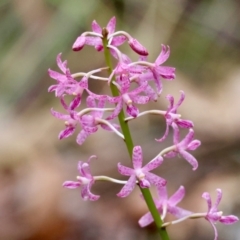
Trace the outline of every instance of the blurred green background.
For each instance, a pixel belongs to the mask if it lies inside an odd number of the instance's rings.
[[[90,29],[91,23],[94,19],[104,27],[112,16],[117,16],[117,30],[125,30],[140,41],[149,51],[149,60],[153,62],[160,51],[162,43],[171,46],[171,56],[165,65],[176,67],[177,78],[171,82],[164,81],[164,90],[158,102],[149,104],[151,109],[156,108],[165,109],[167,103],[165,96],[170,93],[179,99],[179,90],[184,90],[187,98],[179,111],[185,119],[194,120],[196,137],[202,141],[202,146],[194,154],[200,163],[197,172],[192,172],[191,167],[182,159],[167,160],[156,172],[168,180],[169,194],[173,194],[180,185],[186,186],[186,196],[181,206],[193,211],[206,212],[207,206],[201,195],[204,191],[209,191],[214,199],[216,195],[215,188],[222,188],[224,193],[221,205],[224,215],[233,214],[240,216],[240,195],[238,190],[240,181],[240,100],[240,2],[235,0],[104,0],[100,1],[88,0],[0,0],[0,130],[0,240],[56,240],[93,240],[98,239],[133,240],[158,239],[153,225],[145,229],[140,229],[137,224],[138,219],[147,211],[137,188],[127,199],[118,199],[115,195],[122,187],[107,183],[96,183],[92,191],[102,196],[98,202],[83,202],[78,189],[72,190],[62,189],[61,184],[66,180],[74,180],[77,173],[77,160],[85,160],[94,153],[99,157],[91,166],[93,174],[121,178],[116,169],[116,163],[130,164],[124,144],[115,135],[101,130],[87,139],[83,146],[78,146],[75,141],[75,136],[58,142],[57,136],[64,124],[50,115],[50,107],[63,112],[59,102],[52,94],[47,93],[47,88],[55,82],[47,74],[48,67],[57,70],[55,59],[58,53],[62,51],[62,58],[67,60],[72,72],[88,71],[105,65],[103,55],[88,46],[78,53],[72,52],[71,47],[77,36]],[[130,123],[135,145],[142,145],[146,163],[164,148],[172,144],[171,134],[163,144],[156,143],[153,138],[159,138],[165,130],[165,123],[157,117],[152,116],[139,119]],[[188,221],[168,228],[172,240],[206,240],[213,239],[214,234],[210,224],[201,219]],[[240,228],[238,223],[232,226],[217,224],[220,240],[240,240]],[[107,92],[107,86],[93,82],[89,86],[96,92]],[[134,61],[137,57],[126,44],[121,49],[131,56]]]

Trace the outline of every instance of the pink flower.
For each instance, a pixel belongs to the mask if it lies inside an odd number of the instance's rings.
[[[191,154],[186,151],[189,150],[194,150],[198,148],[200,146],[201,142],[198,140],[193,140],[194,135],[194,131],[191,127],[189,130],[189,132],[181,142],[179,140],[180,136],[179,132],[179,128],[175,125],[172,125],[174,132],[173,142],[174,142],[175,149],[171,151],[164,155],[164,157],[168,157],[169,158],[174,157],[178,154],[179,154],[191,164],[193,168],[193,170],[196,170],[198,166],[198,162],[197,161]]]
[[[88,96],[87,99],[87,107],[90,108],[98,108],[98,110],[90,111],[92,112],[88,114],[84,114],[84,115],[80,117],[80,122],[82,129],[78,135],[77,138],[77,144],[82,145],[88,136],[94,133],[98,130],[98,126],[100,125],[103,129],[110,131],[116,131],[116,133],[118,128],[119,130],[119,126],[115,124],[113,124],[106,120],[102,119],[104,112],[104,108],[107,98],[107,96],[100,96],[98,100],[98,104],[97,106],[93,96]]]
[[[212,203],[211,198],[209,193],[208,192],[204,192],[202,196],[207,202],[208,206],[208,211],[205,218],[210,222],[214,230],[215,236],[214,240],[216,240],[218,239],[218,235],[215,223],[219,221],[220,222],[227,225],[233,224],[239,220],[238,217],[234,216],[235,215],[222,216],[223,213],[220,211],[218,211],[218,206],[222,198],[222,190],[220,189],[216,189],[217,193],[217,198],[215,203],[213,206]]]
[[[139,66],[137,67],[141,69],[140,66],[145,68],[138,77],[140,79],[136,81],[149,81],[153,80],[154,81],[156,86],[157,94],[160,95],[162,91],[162,85],[161,78],[164,78],[168,80],[171,80],[175,78],[175,68],[171,67],[163,66],[159,66],[162,64],[168,59],[170,54],[170,50],[168,46],[162,45],[162,50],[154,63],[147,62],[144,58],[142,60],[128,64],[128,68],[135,66]],[[149,88],[149,93],[153,96],[151,88]]]
[[[87,160],[89,161],[85,162],[79,161],[78,165],[78,169],[80,176],[77,176],[77,181],[65,181],[62,186],[70,189],[74,189],[79,187],[83,188],[81,190],[81,195],[84,200],[97,201],[100,197],[99,195],[95,195],[91,193],[91,188],[94,183],[94,178],[91,174],[89,165],[92,158],[96,158],[97,157],[93,155]]]
[[[169,127],[175,125],[176,125],[183,128],[191,128],[193,127],[193,123],[192,121],[180,119],[181,115],[177,114],[177,110],[180,105],[181,105],[185,98],[185,95],[183,91],[179,91],[181,92],[181,96],[177,104],[174,105],[174,99],[172,95],[167,95],[166,99],[167,98],[169,100],[170,104],[168,108],[164,117],[165,117],[166,121],[166,130],[162,138],[158,139],[155,140],[159,142],[164,141],[167,136],[169,132]]]
[[[121,174],[126,176],[130,176],[129,180],[127,182],[121,190],[117,195],[117,196],[121,197],[125,197],[129,195],[132,191],[134,188],[136,184],[136,180],[138,180],[140,187],[145,188],[149,188],[151,183],[152,184],[156,186],[165,186],[166,184],[166,180],[154,174],[149,172],[150,171],[156,168],[162,164],[163,160],[162,156],[158,156],[152,160],[147,164],[143,167],[142,168],[142,163],[143,159],[142,150],[140,146],[135,146],[133,149],[132,159],[133,165],[133,169],[122,165],[118,162],[118,170]]]
[[[162,44],[162,50],[155,62],[153,67],[151,68],[157,89],[158,94],[160,94],[162,90],[162,86],[161,79],[159,78],[163,77],[165,79],[171,80],[175,78],[175,68],[171,67],[163,66],[159,66],[162,64],[168,59],[170,54],[170,49],[168,45],[166,48],[166,46]]]
[[[97,51],[101,51],[103,50],[102,35],[102,29],[100,25],[94,20],[92,23],[92,36],[89,36],[84,33],[77,38],[72,47],[74,51],[78,51],[80,50],[86,45],[94,46]],[[106,29],[108,32],[108,36],[114,33],[115,31],[116,22],[116,18],[114,17],[112,17],[108,23],[106,27]],[[114,46],[119,46],[123,44],[126,40],[127,39],[125,36],[121,35],[119,36],[113,37],[110,44]]]
[[[162,186],[164,187],[157,187],[157,190],[159,198],[154,201],[157,209],[160,214],[163,220],[168,212],[177,218],[181,218],[190,215],[192,212],[186,210],[176,206],[183,198],[185,194],[185,190],[183,186],[179,186],[181,187],[168,199],[167,189],[166,186]],[[154,221],[152,216],[150,212],[149,212],[142,216],[139,221],[139,226],[144,227],[150,224]]]
[[[57,118],[63,120],[65,120],[65,129],[60,132],[58,137],[60,140],[64,138],[66,138],[70,136],[75,132],[77,124],[79,123],[79,118],[76,111],[74,111],[80,104],[81,100],[79,96],[76,96],[72,101],[68,107],[66,103],[63,98],[63,97],[60,98],[62,106],[64,107],[64,109],[68,111],[68,114],[64,114],[57,112],[52,109],[51,110],[52,115]]]
[[[49,87],[48,92],[56,91],[55,92],[56,97],[60,97],[61,96],[66,92],[66,93],[68,92],[68,88],[72,86],[73,83],[74,85],[76,81],[71,77],[71,74],[69,68],[67,68],[67,61],[62,62],[61,57],[61,53],[59,53],[56,59],[58,67],[59,67],[63,74],[57,72],[50,69],[48,71],[49,76],[57,81],[57,84],[53,85]]]
[[[139,85],[141,85],[145,82],[149,82],[152,78],[153,80],[153,76],[152,72],[143,72],[143,73],[138,75],[134,81]],[[144,92],[149,98],[149,99],[153,101],[157,101],[158,97],[158,94],[157,94],[152,86],[148,84],[145,89]]]
[[[126,110],[129,116],[135,117],[137,116],[139,112],[138,108],[134,105],[134,103],[139,104],[145,104],[150,101],[148,96],[140,96],[139,94],[144,91],[147,85],[147,81],[138,87],[131,91],[129,91],[130,87],[130,81],[128,77],[126,76],[122,76],[122,81],[118,83],[120,83],[119,96],[115,97],[108,97],[108,101],[111,103],[117,104],[117,105],[114,111],[107,119],[111,119],[115,118],[119,114],[123,107],[124,102],[128,108]]]
[[[57,84],[50,86],[48,90],[50,92],[55,91],[55,93],[56,97],[60,97],[65,93],[74,95],[78,95],[81,97],[84,90],[88,88],[88,77],[84,76],[81,80],[80,82],[76,81],[71,75],[70,71],[67,67],[67,61],[62,62],[61,57],[61,53],[57,55],[57,64],[60,69],[63,73],[63,74],[57,72],[50,69],[48,70],[49,76],[57,81]]]

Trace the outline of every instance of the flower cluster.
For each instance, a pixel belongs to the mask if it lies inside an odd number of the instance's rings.
[[[114,16],[103,29],[96,21],[92,21],[92,31],[82,33],[75,41],[72,48],[75,51],[79,51],[86,45],[93,46],[98,52],[102,52],[106,55],[111,56],[117,60],[116,66],[112,69],[111,65],[90,71],[86,73],[81,72],[71,73],[66,61],[62,61],[60,53],[56,60],[61,73],[49,69],[49,76],[57,82],[49,88],[49,92],[55,92],[55,96],[60,99],[61,104],[65,110],[65,114],[51,110],[52,116],[65,121],[65,128],[59,134],[59,139],[63,139],[72,135],[79,129],[75,140],[80,146],[85,142],[88,136],[97,132],[99,126],[105,130],[113,132],[126,142],[129,137],[124,132],[123,122],[127,127],[127,122],[148,114],[160,115],[166,122],[166,131],[162,137],[156,136],[156,142],[163,142],[169,134],[169,129],[173,129],[173,145],[163,150],[143,167],[143,155],[141,146],[132,146],[132,167],[128,167],[118,163],[119,174],[130,177],[127,181],[118,180],[105,176],[93,176],[90,171],[90,160],[96,156],[91,156],[87,162],[79,161],[78,167],[79,175],[76,181],[65,181],[63,186],[71,189],[81,187],[81,195],[84,200],[96,201],[101,197],[90,192],[92,185],[98,180],[105,180],[124,185],[117,195],[122,198],[128,196],[138,184],[140,188],[156,187],[160,199],[155,200],[155,205],[163,221],[167,213],[171,214],[177,218],[176,223],[187,218],[205,217],[214,227],[215,239],[217,239],[217,232],[214,223],[219,221],[225,224],[230,224],[235,222],[239,219],[234,216],[222,216],[222,213],[217,211],[217,207],[221,199],[222,193],[218,188],[218,196],[216,204],[212,206],[209,194],[204,192],[203,197],[208,202],[208,211],[202,215],[175,206],[184,198],[185,190],[182,185],[174,195],[168,198],[167,191],[167,181],[161,177],[149,172],[157,168],[168,158],[172,158],[179,155],[191,165],[193,170],[198,169],[198,162],[194,156],[188,152],[197,149],[202,142],[194,139],[193,121],[183,119],[177,111],[185,98],[185,93],[180,90],[180,99],[174,105],[174,97],[170,95],[165,96],[170,103],[166,110],[157,109],[140,112],[138,108],[138,104],[146,104],[150,101],[156,101],[162,92],[163,87],[162,80],[173,80],[175,76],[175,68],[161,65],[170,57],[170,46],[161,45],[161,50],[156,60],[152,63],[147,61],[148,51],[140,42],[124,31],[115,31],[116,20]],[[92,92],[87,81],[105,81],[114,94],[110,96]],[[125,42],[129,43],[130,48],[138,54],[138,61],[133,61],[117,48]],[[150,211],[139,220],[139,224],[142,228],[154,221]],[[87,95],[86,106],[82,108],[82,95],[85,90]],[[189,132],[180,141],[180,132],[183,127]],[[108,70],[109,76],[104,78],[95,74]],[[113,122],[114,118],[119,118],[120,126]],[[69,104],[66,100],[66,95],[72,98]],[[165,222],[162,226],[168,226]]]

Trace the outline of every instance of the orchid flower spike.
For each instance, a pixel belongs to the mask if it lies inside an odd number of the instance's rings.
[[[87,160],[89,161],[85,162],[79,161],[78,165],[78,169],[80,176],[77,176],[77,181],[65,181],[62,186],[70,189],[74,189],[80,187],[81,187],[81,195],[84,200],[97,201],[100,197],[99,195],[95,195],[92,193],[91,192],[91,188],[94,183],[94,178],[91,174],[89,165],[92,158],[97,158],[95,157],[97,156],[93,155]]]
[[[126,176],[130,176],[129,180],[127,182],[121,190],[117,195],[118,196],[123,198],[124,197],[128,196],[133,190],[136,184],[136,180],[137,180],[141,188],[149,188],[151,184],[155,185],[156,186],[165,186],[167,182],[166,180],[154,174],[149,172],[150,171],[156,168],[162,164],[163,160],[162,156],[158,156],[150,161],[150,162],[143,167],[142,166],[143,159],[142,148],[139,146],[135,146],[133,149],[132,159],[133,165],[133,169],[122,165],[118,162],[118,170],[121,174]]]

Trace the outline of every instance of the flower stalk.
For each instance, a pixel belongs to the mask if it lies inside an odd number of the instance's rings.
[[[142,193],[144,199],[148,207],[148,208],[152,215],[158,231],[162,239],[163,240],[170,240],[167,231],[165,227],[162,227],[163,223],[156,207],[153,200],[150,190],[147,188],[143,188],[139,187]],[[128,124],[125,120],[125,116],[123,111],[122,109],[118,116],[118,118],[122,132],[124,136],[124,140],[130,157],[131,159],[134,146],[132,138]],[[108,42],[107,37],[108,33],[106,28],[103,28],[102,34],[103,36],[102,40],[103,42],[104,53],[106,64],[109,68],[109,72],[110,76],[113,70],[111,59],[111,55],[108,46],[107,48]],[[110,88],[113,96],[118,96],[119,94],[117,87],[111,82],[110,84]],[[112,81],[116,80],[113,77]]]

